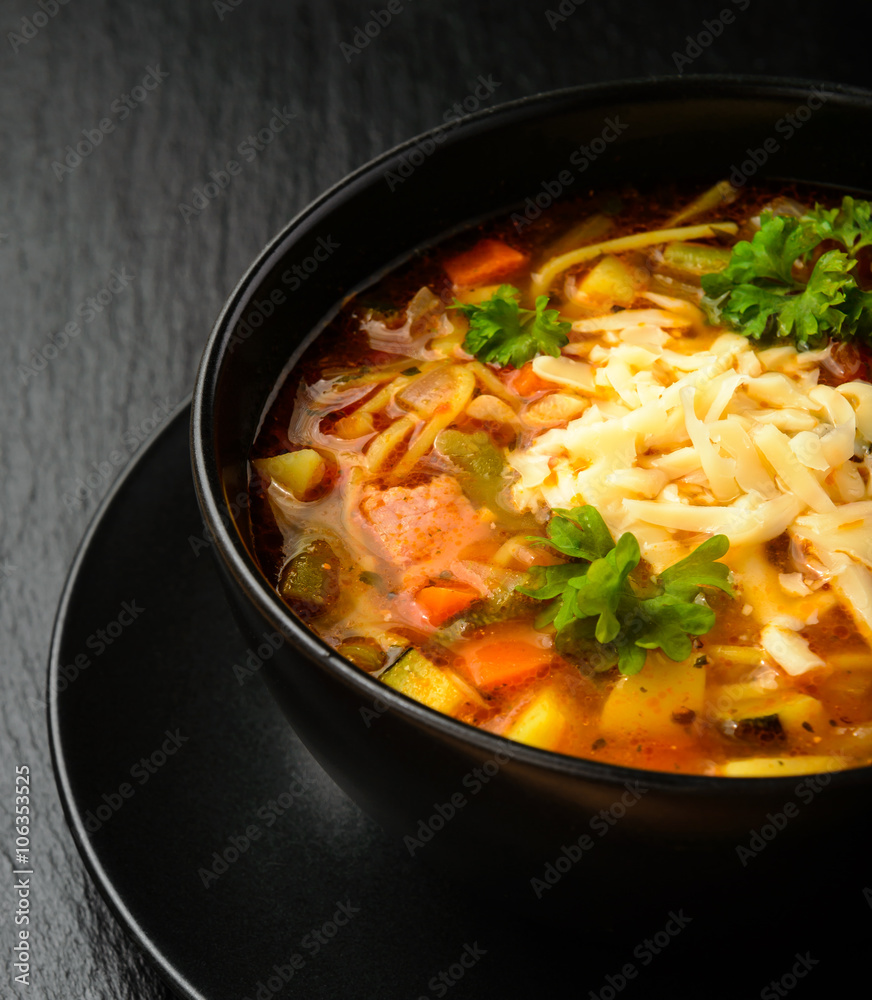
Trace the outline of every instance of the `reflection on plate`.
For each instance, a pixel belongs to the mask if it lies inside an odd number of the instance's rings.
[[[473,901],[476,873],[489,859],[470,856],[459,887],[441,882],[362,814],[320,770],[279,714],[256,672],[268,649],[246,650],[224,601],[190,482],[186,406],[140,457],[103,507],[77,558],[60,608],[53,646],[50,679],[50,724],[55,766],[68,819],[91,874],[119,917],[181,996],[225,1000],[287,998],[469,998],[549,995],[603,998],[645,996],[680,985],[712,997],[779,996],[793,982],[800,997],[848,980],[872,931],[870,870],[838,885],[817,884],[813,857],[796,879],[800,904],[753,891],[753,868],[737,866],[736,883],[713,886],[707,900],[665,900],[661,917],[634,921],[633,889],[614,874],[619,920],[599,922],[604,900],[579,898],[579,923],[539,924]]]

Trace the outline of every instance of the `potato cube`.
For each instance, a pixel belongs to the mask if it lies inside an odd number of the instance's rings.
[[[269,458],[256,460],[254,463],[259,472],[268,476],[290,491],[299,500],[303,500],[309,492],[320,484],[326,471],[326,463],[322,456],[314,449],[304,449],[286,453]]]
[[[546,687],[537,694],[515,719],[504,735],[508,738],[539,748],[549,750],[556,749],[566,728],[567,722],[561,707],[560,696],[554,687]]]
[[[645,739],[673,743],[686,743],[692,739],[686,724],[704,710],[706,672],[704,667],[695,667],[696,654],[681,662],[676,662],[658,653],[650,652],[641,673],[620,678],[607,699],[602,713],[601,730],[604,736],[615,738],[633,738],[634,734],[645,734]]]

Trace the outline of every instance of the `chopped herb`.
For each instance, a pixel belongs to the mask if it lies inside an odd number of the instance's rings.
[[[407,376],[412,376],[420,374],[420,369],[416,367],[412,366],[402,371],[400,375]]]
[[[601,737],[595,740],[591,746],[591,749],[595,751],[599,750],[606,746],[606,740]]]
[[[556,645],[559,652],[582,659],[599,672],[617,665],[622,674],[636,674],[643,668],[649,649],[660,648],[666,656],[678,662],[689,657],[693,649],[691,636],[707,633],[715,623],[715,612],[705,603],[696,603],[704,588],[715,588],[733,596],[727,565],[715,561],[725,554],[730,544],[725,535],[712,536],[685,558],[650,580],[644,590],[636,586],[629,577],[641,560],[638,540],[627,531],[615,542],[596,508],[588,505],[568,510],[555,510],[547,528],[548,539],[536,538],[531,541],[552,547],[573,560],[559,565],[532,568],[534,586],[516,588],[522,593],[548,603],[535,622],[538,629],[553,624],[557,632]]]
[[[383,581],[380,575],[371,571],[364,571],[360,573],[359,578],[360,582],[370,586],[377,586],[382,585]]]
[[[512,285],[504,284],[487,300],[479,304],[464,304],[455,299],[453,307],[461,311],[469,320],[469,328],[464,343],[464,349],[481,360],[502,366],[511,365],[518,368],[538,354],[546,354],[557,357],[562,347],[568,343],[568,332],[572,324],[559,319],[558,310],[547,308],[548,296],[537,296],[534,311],[519,306],[520,291]]]
[[[707,665],[709,661],[707,656],[704,655],[697,658],[694,663],[694,667],[701,667]]]
[[[702,275],[703,304],[713,322],[723,322],[750,338],[758,339],[768,336],[794,340],[800,350],[818,346],[828,338],[843,340],[872,334],[872,294],[859,286],[856,277],[857,253],[872,242],[872,203],[845,196],[840,208],[824,209],[819,206],[799,218],[763,212],[760,228],[751,240],[735,244],[728,267],[717,273]],[[820,254],[806,280],[803,275],[823,241],[837,242],[842,248],[828,248]]]

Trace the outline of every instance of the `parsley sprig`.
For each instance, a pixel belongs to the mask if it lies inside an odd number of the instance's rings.
[[[571,324],[560,320],[558,310],[547,308],[548,296],[537,297],[534,311],[519,306],[520,291],[512,285],[502,284],[490,299],[478,304],[465,304],[455,300],[453,307],[461,311],[469,320],[469,328],[464,343],[464,349],[481,360],[502,366],[511,365],[518,368],[538,354],[559,355],[562,347],[568,343],[568,334]]]
[[[588,505],[568,510],[555,510],[547,528],[548,539],[534,539],[569,557],[573,561],[552,566],[533,568],[535,586],[519,588],[520,592],[548,603],[535,622],[538,629],[553,624],[557,632],[556,643],[560,652],[588,663],[600,671],[617,665],[622,674],[636,674],[643,668],[648,650],[660,648],[667,657],[679,662],[692,654],[692,636],[706,634],[715,623],[715,613],[703,600],[704,588],[714,588],[733,596],[727,565],[715,561],[725,554],[730,544],[725,535],[713,535],[688,555],[640,588],[630,576],[641,560],[638,541],[632,533],[623,533],[616,544],[597,509]]]
[[[792,338],[802,350],[820,345],[826,338],[843,339],[872,334],[872,294],[860,288],[856,279],[857,253],[872,242],[872,203],[845,196],[840,208],[824,209],[819,206],[800,217],[762,213],[761,227],[750,241],[741,241],[734,246],[730,262],[723,271],[702,276],[703,304],[713,322],[723,322],[755,340],[771,334],[779,338]],[[803,281],[795,265],[807,265],[814,251],[826,240],[838,242],[844,249],[828,249],[819,256],[807,281]]]

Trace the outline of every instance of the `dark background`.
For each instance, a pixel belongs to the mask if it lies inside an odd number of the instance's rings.
[[[52,623],[67,568],[101,497],[151,432],[190,391],[200,351],[220,306],[262,245],[313,197],[374,155],[442,121],[445,112],[475,89],[479,75],[500,83],[485,105],[574,84],[675,73],[675,57],[724,7],[736,10],[736,20],[683,71],[791,76],[868,86],[872,83],[867,34],[844,7],[820,4],[710,3],[588,0],[552,28],[545,14],[561,2],[473,3],[468,0],[408,0],[382,33],[357,55],[341,48],[384,0],[236,0],[236,5],[205,0],[134,2],[4,0],[0,4],[0,423],[0,619],[3,637],[1,844],[11,869],[11,787],[15,764],[30,764],[35,805],[33,847],[41,869],[33,916],[40,942],[28,995],[49,998],[162,998],[170,995],[147,960],[119,927],[89,880],[66,827],[52,775],[42,698]],[[180,211],[246,139],[275,116],[276,108],[291,121],[196,215]],[[62,169],[66,149],[108,117],[115,128],[73,170]],[[125,96],[152,71],[167,75],[139,105],[122,110]],[[77,311],[110,282],[113,271],[126,276],[99,314]],[[77,319],[80,331],[64,345],[49,338]],[[13,930],[5,907],[3,953],[7,963]],[[5,970],[0,995],[16,994]]]

